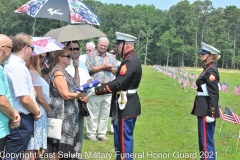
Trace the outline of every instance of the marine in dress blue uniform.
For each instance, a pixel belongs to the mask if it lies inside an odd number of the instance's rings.
[[[191,114],[197,116],[198,120],[198,137],[199,141],[200,159],[203,160],[216,160],[216,154],[214,144],[214,132],[216,123],[215,119],[220,117],[218,108],[219,96],[219,83],[220,79],[218,71],[214,63],[214,61],[219,59],[221,55],[217,55],[221,52],[213,47],[202,42],[202,48],[199,52],[201,56],[201,60],[204,64],[203,71],[198,78],[196,82],[197,88],[197,95],[196,95],[193,107]]]
[[[137,55],[134,51],[134,43],[137,38],[128,34],[121,33],[119,32],[115,32],[117,38],[116,45],[123,58],[119,68],[116,73],[116,79],[111,82],[107,83],[102,83],[101,86],[95,87],[95,94],[98,95],[112,93],[111,107],[110,112],[110,118],[111,116],[113,121],[114,127],[114,140],[116,155],[116,160],[124,159],[128,160],[132,159],[133,155],[133,147],[134,143],[133,136],[133,132],[135,124],[137,118],[141,113],[141,106],[138,94],[137,89],[140,83],[142,75],[142,69],[140,61]]]

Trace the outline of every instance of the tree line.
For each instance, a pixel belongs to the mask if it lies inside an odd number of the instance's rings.
[[[102,20],[101,26],[94,26],[104,32],[110,40],[110,46],[114,46],[115,38],[115,31],[128,33],[137,37],[136,48],[136,52],[139,56],[143,64],[157,64],[171,66],[191,66],[198,67],[202,65],[199,59],[199,51],[201,47],[201,41],[213,46],[221,51],[221,58],[218,62],[218,67],[225,68],[239,69],[240,65],[240,9],[235,6],[228,6],[225,8],[213,8],[211,0],[197,0],[191,4],[188,0],[184,0],[170,7],[169,10],[161,10],[152,5],[138,5],[134,6],[118,4],[108,4],[95,0],[84,0],[84,2],[90,6]],[[0,32],[9,35],[14,35],[20,32],[24,32],[34,36],[42,36],[50,30],[67,25],[67,23],[55,20],[38,18],[36,19],[26,15],[15,14],[14,10],[29,0],[1,0],[0,7]],[[97,43],[97,38],[91,40]],[[83,47],[86,41],[81,41]]]

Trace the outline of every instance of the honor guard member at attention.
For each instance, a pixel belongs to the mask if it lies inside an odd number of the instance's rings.
[[[215,118],[219,118],[218,101],[219,103],[219,83],[220,79],[218,71],[215,65],[214,66],[214,62],[220,58],[220,51],[213,47],[202,42],[202,49],[199,51],[201,60],[204,64],[203,71],[198,78],[196,82],[197,88],[197,93],[191,114],[196,115],[198,119],[198,136],[199,140],[200,160],[215,160],[216,158],[214,143],[214,137],[213,139],[216,121]]]
[[[108,83],[101,83],[101,86],[95,87],[95,94],[98,95],[112,93],[110,116],[112,118],[114,129],[114,139],[116,155],[116,159],[119,160],[123,158],[127,160],[130,160],[133,153],[133,132],[135,124],[137,118],[141,113],[141,107],[139,97],[137,91],[137,89],[141,80],[142,74],[142,69],[140,61],[137,55],[134,51],[134,43],[137,38],[131,35],[118,32],[116,32],[116,41],[115,43],[119,53],[122,55],[123,59],[122,63],[120,64],[119,68],[116,73],[116,79]]]

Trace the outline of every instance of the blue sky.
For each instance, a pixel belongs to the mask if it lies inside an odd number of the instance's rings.
[[[158,8],[162,10],[168,10],[172,5],[176,5],[177,3],[181,1],[182,0],[118,0],[120,1],[114,0],[97,0],[100,1],[103,3],[108,3],[106,4],[114,3],[114,4],[118,3],[118,4],[120,3],[124,5],[129,5],[134,6],[138,4],[144,4],[149,5],[153,4],[156,8]],[[225,8],[227,6],[234,5],[240,8],[240,0],[211,0],[212,2],[213,7],[216,8],[220,7]],[[189,3],[193,3],[196,0],[188,0],[191,2]]]

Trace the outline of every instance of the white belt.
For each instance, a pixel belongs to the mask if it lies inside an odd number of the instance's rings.
[[[209,96],[206,84],[207,83],[203,84],[202,83],[201,87],[203,91],[204,92],[197,92],[197,96]]]
[[[201,92],[197,92],[197,96],[209,96],[208,93]]]
[[[133,89],[125,91],[129,94],[133,94],[137,92],[137,89]]]

